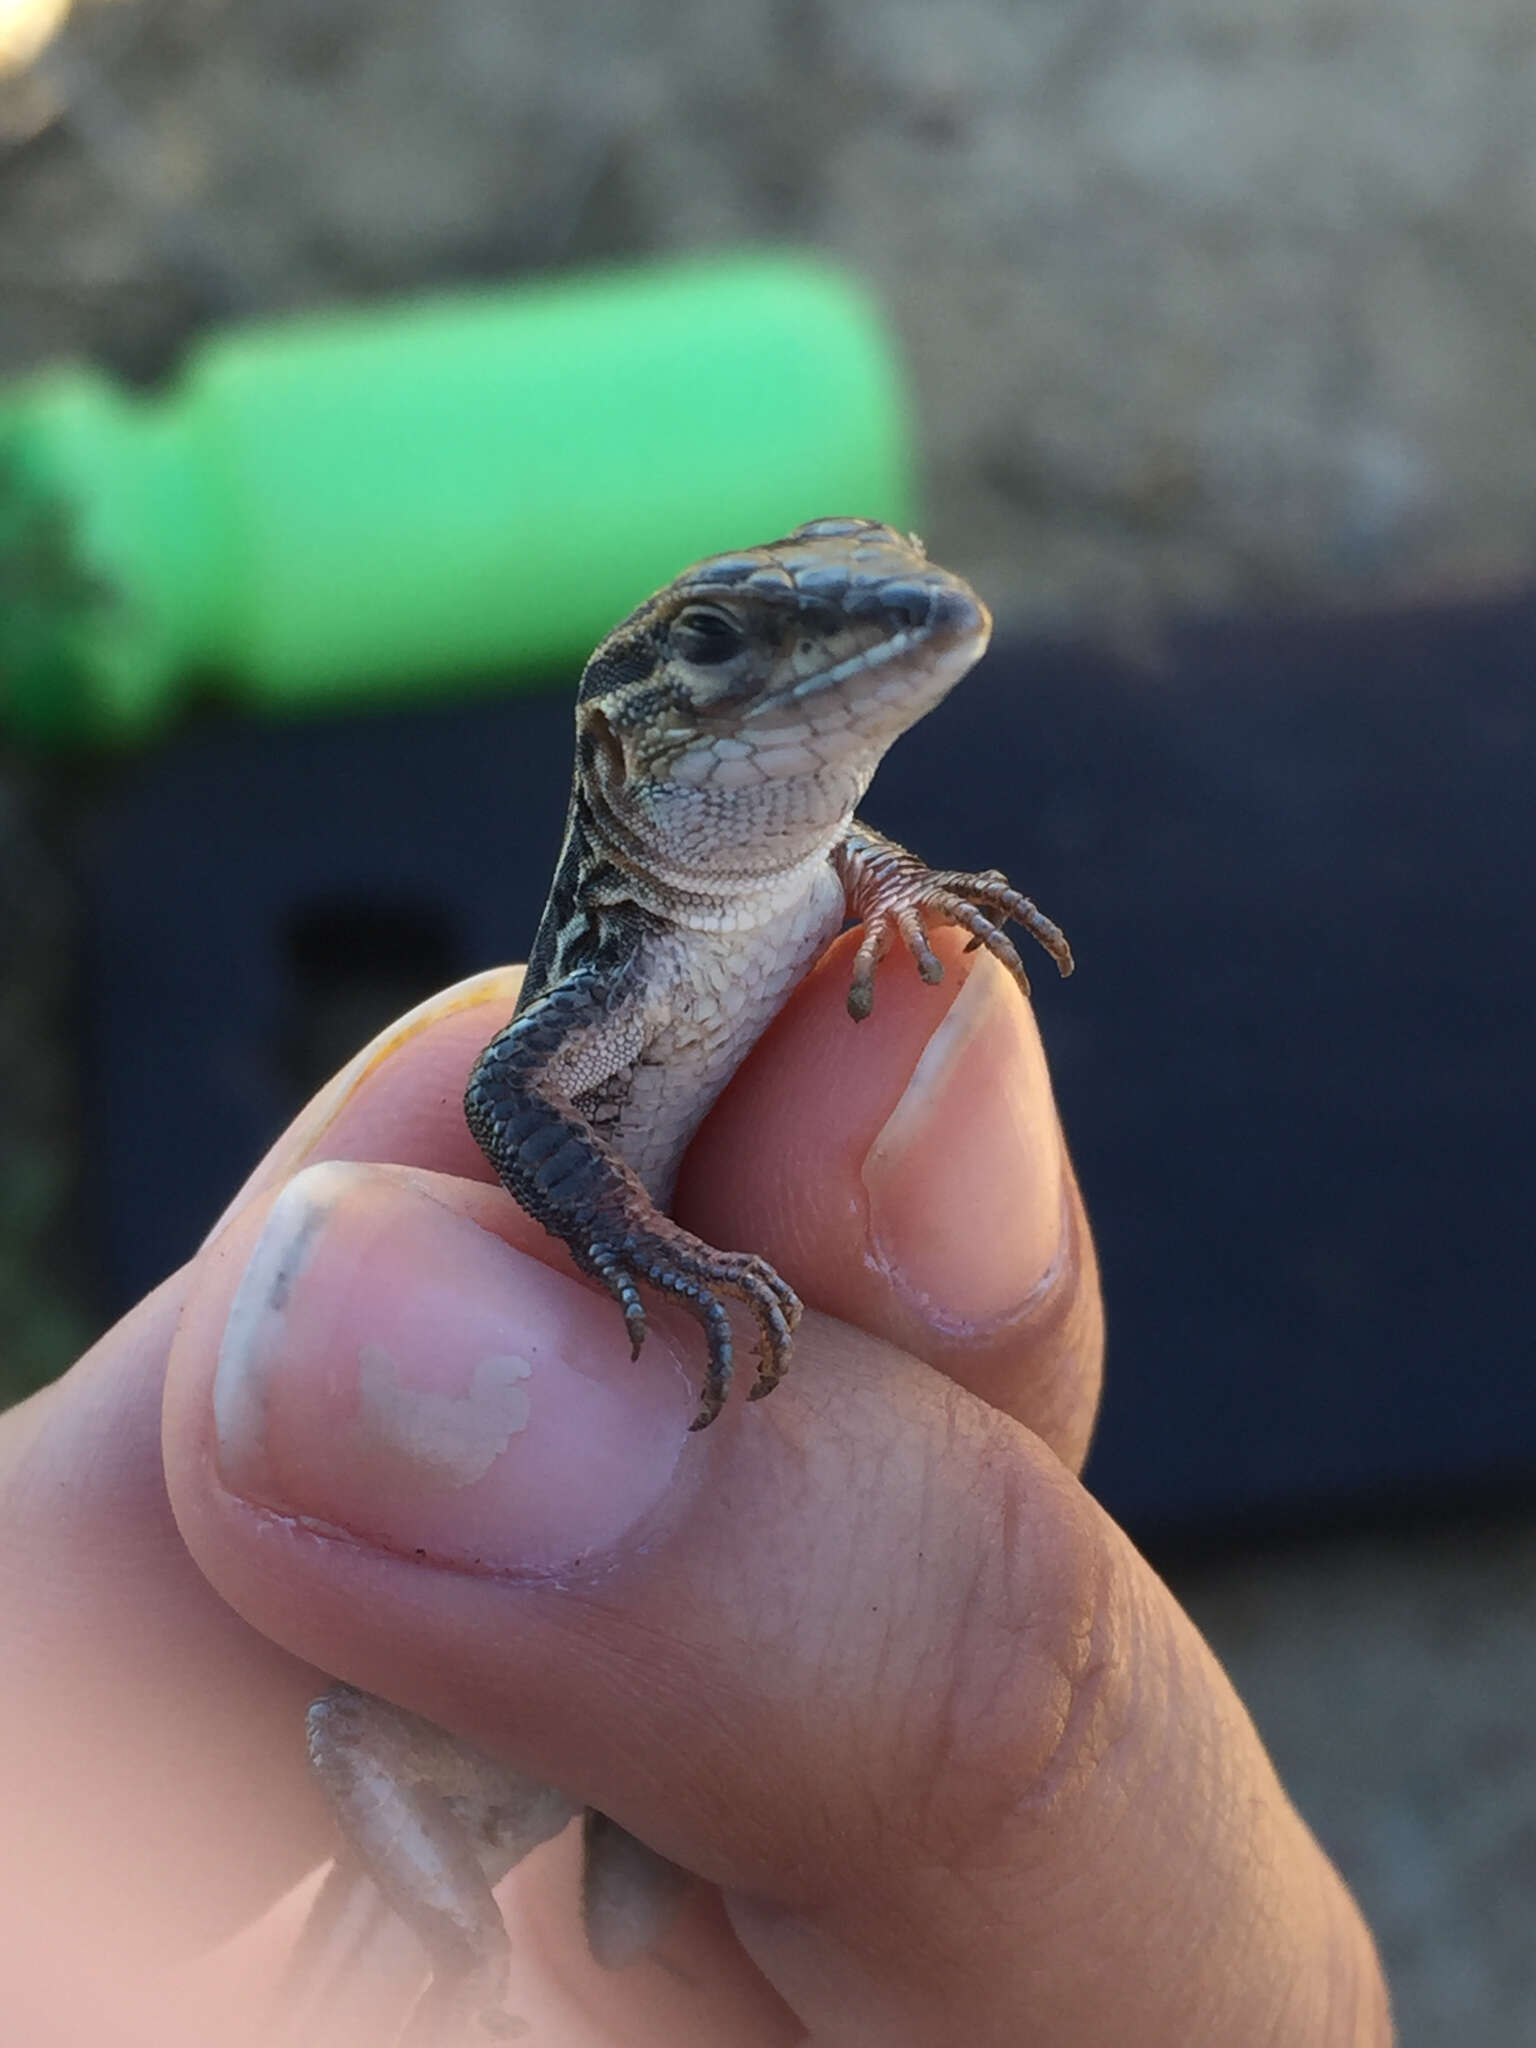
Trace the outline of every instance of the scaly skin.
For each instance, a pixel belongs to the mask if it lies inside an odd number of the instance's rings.
[[[727,1300],[749,1310],[759,1330],[754,1398],[772,1391],[788,1365],[801,1302],[761,1257],[711,1248],[665,1215],[682,1153],[713,1102],[784,1000],[848,918],[864,924],[847,1003],[855,1020],[870,1014],[877,962],[898,939],[930,982],[943,974],[926,931],[958,924],[1029,986],[1003,923],[1019,921],[1068,974],[1073,961],[1062,933],[997,873],[936,872],[856,820],[855,811],[886,748],[948,693],[984,651],[992,622],[964,581],[930,564],[917,541],[871,521],[826,518],[772,544],[696,564],[616,627],[589,661],[578,693],[575,773],[563,849],[515,1016],[478,1059],[465,1096],[468,1124],[508,1190],[617,1301],[637,1354],[647,1330],[642,1287],[679,1300],[704,1326],[708,1354],[696,1429],[712,1421],[726,1398],[734,1360]],[[310,1750],[356,1859],[427,1945],[435,1978],[407,2033],[412,2042],[486,2038],[505,2030],[506,1938],[488,1886],[577,1809],[418,1718],[342,1686],[310,1710]],[[627,1962],[658,1938],[682,1875],[601,1816],[588,1816],[586,1902],[589,1940],[602,1961]]]

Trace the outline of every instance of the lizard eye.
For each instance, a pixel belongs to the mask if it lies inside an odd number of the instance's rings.
[[[711,606],[693,605],[682,610],[670,626],[671,645],[682,658],[695,665],[717,665],[728,661],[741,651],[745,641],[742,628],[730,614]]]

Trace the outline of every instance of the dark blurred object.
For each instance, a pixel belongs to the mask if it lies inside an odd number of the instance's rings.
[[[42,777],[18,762],[0,760],[0,1407],[20,1398],[64,1369],[92,1335],[84,1306],[90,1295],[72,1215],[71,1164],[78,1049],[67,1024],[77,997],[80,967],[75,900],[65,880]]]
[[[1037,988],[1070,1137],[1099,1235],[1110,1309],[1110,1382],[1090,1480],[1112,1510],[1142,1529],[1475,1489],[1536,1467],[1528,1245],[1533,1210],[1536,806],[1536,600],[1338,622],[1204,628],[1175,634],[1156,670],[1077,648],[1005,646],[884,766],[869,809],[873,822],[947,864],[1002,865],[1066,925],[1080,965],[1070,986]],[[149,763],[101,820],[95,853],[97,1185],[113,1303],[123,1306],[190,1250],[263,1146],[341,1052],[312,1014],[340,1004],[347,1043],[443,978],[527,949],[554,854],[568,778],[569,702],[554,698],[289,731],[207,730]]]

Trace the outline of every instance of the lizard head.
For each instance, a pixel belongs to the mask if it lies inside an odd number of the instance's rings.
[[[928,562],[920,542],[876,521],[831,517],[801,527],[782,541],[701,561],[637,609],[598,647],[584,674],[578,705],[578,760],[590,791],[632,831],[649,838],[648,820],[673,837],[684,814],[694,835],[707,836],[711,817],[736,834],[806,841],[848,817],[890,743],[942,699],[985,650],[992,620],[966,582]]]

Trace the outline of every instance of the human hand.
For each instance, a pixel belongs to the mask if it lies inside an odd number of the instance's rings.
[[[250,1924],[328,1850],[328,1823],[303,1769],[303,1707],[333,1674],[406,1704],[603,1810],[704,1881],[657,1960],[611,1978],[589,1963],[577,1934],[570,1843],[540,1853],[507,1886],[518,2010],[559,2046],[978,2043],[1379,2048],[1391,2034],[1371,1941],[1342,1885],[1286,1800],[1244,1712],[1187,1618],[1077,1480],[1097,1397],[1102,1335],[1090,1240],[1061,1146],[1033,1020],[1005,974],[949,944],[944,985],[890,972],[869,1022],[848,1022],[846,940],[797,993],[698,1137],[679,1190],[679,1215],[715,1243],[764,1251],[809,1303],[786,1384],[692,1438],[697,1332],[660,1308],[638,1365],[614,1310],[486,1177],[458,1108],[464,1073],[513,1002],[508,976],[482,976],[395,1029],[332,1084],[265,1160],[208,1246],[56,1387],[5,1420],[9,1762],[15,1986],[30,1986],[36,2041],[258,2042],[286,1928],[279,1917],[195,1965],[190,1959]],[[377,1989],[362,1971],[343,1997],[331,2041],[378,2039]]]

